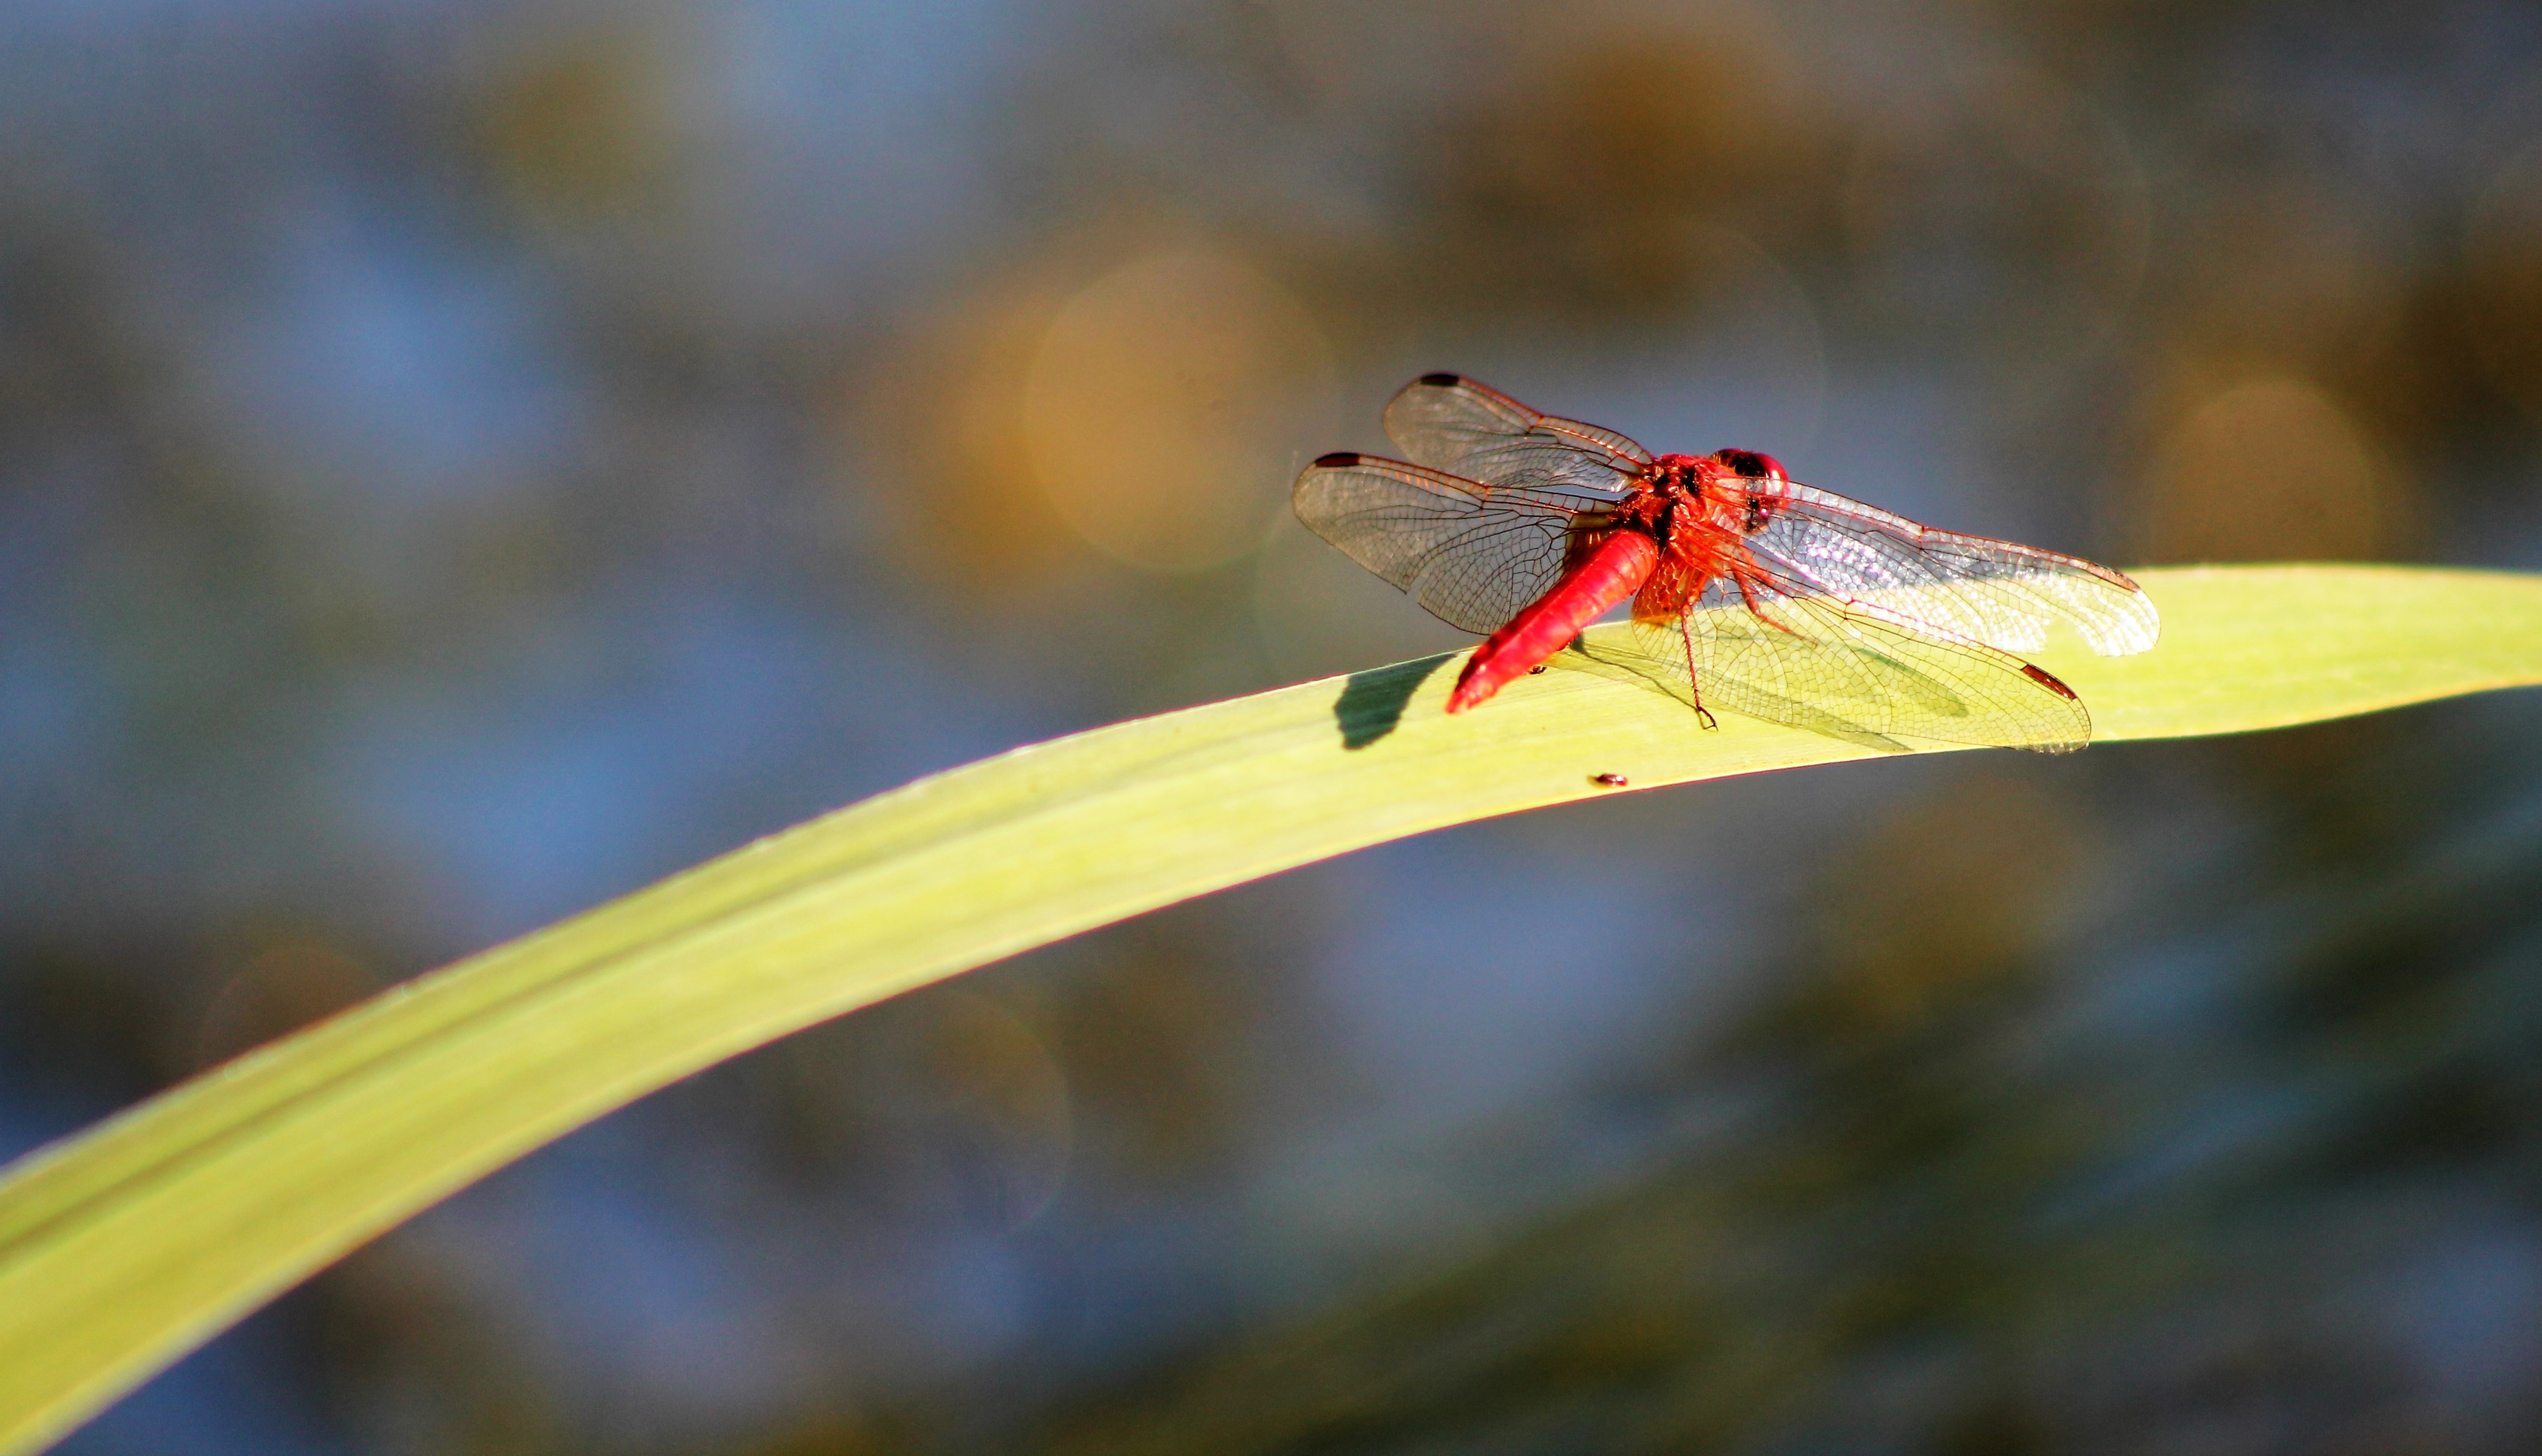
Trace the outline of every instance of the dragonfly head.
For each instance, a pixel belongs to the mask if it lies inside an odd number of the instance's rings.
[[[1723,449],[1695,463],[1711,488],[1703,492],[1711,522],[1717,527],[1745,536],[1756,536],[1780,514],[1783,502],[1777,485],[1790,482],[1781,463],[1772,456],[1747,450]]]
[[[1781,463],[1772,456],[1753,451],[1725,448],[1714,453],[1710,459],[1729,469],[1735,474],[1743,477],[1781,480],[1789,479]]]

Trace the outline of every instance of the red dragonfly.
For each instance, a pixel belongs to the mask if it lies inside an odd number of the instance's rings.
[[[1539,413],[1470,379],[1439,372],[1412,382],[1385,408],[1384,428],[1413,464],[1351,453],[1326,454],[1302,473],[1294,488],[1295,511],[1309,528],[1455,626],[1489,635],[1462,667],[1447,711],[1470,709],[1556,654],[1616,603],[1632,598],[1630,647],[1582,643],[1578,649],[1672,692],[1715,728],[1706,703],[1894,751],[1900,737],[2064,753],[2086,745],[2090,717],[2066,684],[2015,654],[2043,646],[2051,619],[2064,619],[2102,656],[2147,650],[2160,630],[2155,607],[2127,575],[2082,559],[1991,539],[1946,533],[1792,480],[1773,457],[1747,450],[1656,457],[1618,432]]]

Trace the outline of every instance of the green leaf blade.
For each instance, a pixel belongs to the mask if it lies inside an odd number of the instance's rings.
[[[496,1167],[670,1081],[817,1021],[993,960],[1157,907],[1336,854],[1458,823],[1613,792],[1594,777],[1621,773],[1635,789],[1879,755],[1865,748],[1726,714],[1713,734],[1667,696],[1561,663],[1468,715],[1445,717],[1446,656],[1116,725],[976,763],[860,803],[429,976],[198,1078],[0,1173],[0,1453],[35,1450],[314,1270]],[[2133,659],[2052,649],[2039,660],[2082,692],[2100,741],[2247,731],[2358,713],[2464,692],[2542,682],[2542,577],[2388,567],[2188,568],[2140,573],[2165,618],[2162,645]]]
[[[2366,565],[2171,568],[2137,573],[2164,616],[2163,641],[2153,652],[2120,659],[2068,653],[2042,660],[2084,697],[2095,718],[2095,742],[2209,735],[2298,725],[2455,695],[2534,684],[2542,653],[2542,591],[2527,574]]]

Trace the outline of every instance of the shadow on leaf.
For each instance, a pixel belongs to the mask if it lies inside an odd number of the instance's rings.
[[[1352,673],[1334,703],[1334,715],[1345,750],[1361,750],[1393,732],[1410,697],[1428,677],[1457,653]]]

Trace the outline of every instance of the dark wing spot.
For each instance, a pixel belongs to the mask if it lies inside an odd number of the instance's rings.
[[[1603,772],[1592,776],[1592,782],[1603,787],[1617,788],[1630,786],[1628,778],[1623,774],[1611,772]]]
[[[2030,679],[2069,700],[2078,700],[2076,693],[2058,679],[2039,667],[2025,663],[2021,669]]]
[[[1318,457],[1313,463],[1316,468],[1350,468],[1358,466],[1362,460],[1362,456],[1355,452],[1334,452]]]
[[[1450,388],[1464,384],[1463,378],[1458,374],[1445,372],[1433,372],[1421,376],[1418,382],[1422,385],[1437,388]]]

